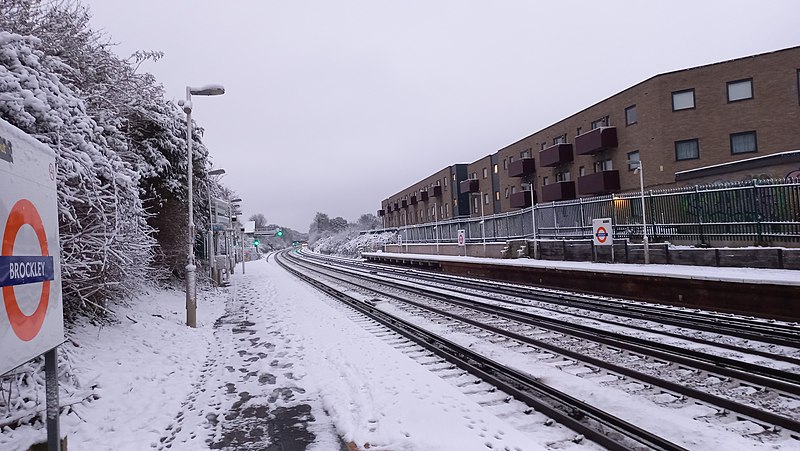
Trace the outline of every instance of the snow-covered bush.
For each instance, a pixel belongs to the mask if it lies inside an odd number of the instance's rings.
[[[392,232],[374,233],[373,234],[367,233],[362,234],[357,230],[351,228],[345,231],[339,233],[326,235],[309,245],[311,249],[316,252],[354,258],[359,256],[360,251],[371,252],[382,250],[385,244],[396,242],[396,234]]]

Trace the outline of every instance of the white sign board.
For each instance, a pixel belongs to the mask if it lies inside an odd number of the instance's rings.
[[[0,249],[0,357],[0,375],[61,344],[64,336],[58,232],[55,155],[51,149],[5,121],[0,120],[0,235],[2,242]]]
[[[464,247],[466,245],[465,240],[465,230],[461,229],[457,231],[457,238],[458,246]]]
[[[608,246],[613,244],[613,230],[611,218],[602,218],[600,219],[593,219],[592,223],[593,225],[593,243],[597,246]]]

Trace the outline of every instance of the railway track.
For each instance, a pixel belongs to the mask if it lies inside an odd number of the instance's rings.
[[[290,262],[285,253],[275,257],[278,264],[297,277],[382,325],[445,360],[489,383],[574,431],[579,435],[608,449],[617,450],[636,450],[645,449],[668,450],[681,450],[685,448],[589,404],[551,387],[524,373],[504,365],[430,332],[408,321],[382,311],[370,303],[346,293],[342,290],[328,284],[309,274],[308,268],[300,266],[296,260]]]
[[[477,313],[458,313],[419,301],[411,301],[405,297],[388,295],[385,289],[379,290],[363,285],[359,287],[403,302],[443,317],[450,317],[467,324],[564,356],[627,378],[634,378],[645,384],[659,387],[663,392],[694,399],[715,407],[722,413],[733,412],[737,417],[753,420],[771,433],[784,428],[795,439],[799,434],[800,424],[796,420],[796,410],[789,409],[784,415],[775,414],[762,406],[752,406],[711,393],[686,387],[686,380],[672,381],[621,365],[608,364],[607,350],[612,350],[641,361],[657,368],[656,374],[665,370],[671,373],[688,372],[695,379],[707,379],[711,375],[723,382],[725,390],[734,385],[750,397],[773,398],[776,394],[789,400],[789,404],[796,403],[800,392],[800,375],[735,360],[625,336],[538,315],[517,312],[514,308],[501,307],[441,294],[430,288],[421,289],[397,282],[384,281],[380,283],[416,296],[454,305]],[[539,340],[529,331],[523,334],[513,332],[516,326],[487,324],[486,318],[492,318],[495,323],[500,320],[560,333],[558,339]],[[606,348],[606,353],[587,352],[585,346],[564,346],[558,343],[571,342],[563,337],[577,338],[579,342],[599,343]],[[326,259],[325,270],[318,267],[314,271],[332,271],[334,265]],[[339,278],[339,282],[355,285],[353,281]],[[762,405],[776,404],[767,398]],[[361,277],[369,277],[362,271]]]

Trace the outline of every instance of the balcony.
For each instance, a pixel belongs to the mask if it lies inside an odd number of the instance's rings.
[[[531,195],[530,191],[522,191],[515,193],[511,194],[510,199],[510,208],[526,208],[531,206]]]
[[[416,205],[418,201],[417,202],[417,197],[416,195],[412,195],[410,198],[410,205]]]
[[[399,210],[399,206],[398,202],[395,202],[393,208],[394,211],[398,211]]]
[[[461,194],[468,193],[476,193],[480,192],[480,185],[478,179],[468,179],[461,182],[459,186]]]
[[[424,202],[428,201],[429,197],[428,191],[421,191],[420,194],[420,201],[423,202]]]
[[[383,209],[379,209],[381,210],[377,210],[377,213],[378,217],[381,217],[385,215],[385,213]]]
[[[575,181],[565,181],[563,182],[557,182],[552,184],[546,185],[542,187],[542,202],[546,202],[576,199]]]
[[[568,143],[561,143],[549,147],[539,152],[540,166],[545,167],[552,167],[573,161],[574,160],[573,145]]]
[[[437,185],[432,188],[432,196],[435,197],[441,197],[442,195],[442,187],[439,185]]]
[[[619,170],[610,170],[587,175],[577,179],[578,189],[578,194],[582,195],[605,194],[619,191],[620,187]]]
[[[535,158],[523,158],[516,161],[511,162],[508,167],[508,175],[511,177],[521,177],[535,173]]]
[[[578,155],[586,155],[598,153],[604,150],[617,147],[618,143],[617,138],[616,127],[600,127],[575,137],[575,153]]]

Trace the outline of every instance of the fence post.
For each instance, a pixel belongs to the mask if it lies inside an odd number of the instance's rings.
[[[757,240],[756,245],[763,245],[763,235],[761,219],[761,212],[762,210],[760,201],[760,197],[758,192],[757,179],[753,179],[752,182],[753,202],[756,218],[756,226]]]
[[[585,238],[585,226],[584,213],[583,198],[579,198],[579,206],[580,218],[581,234],[581,238]]]
[[[700,187],[696,185],[694,190],[695,194],[695,201],[697,208],[698,214],[697,212],[698,220],[698,229],[701,244],[704,245],[706,244],[703,230],[703,211],[702,204],[700,201],[699,188]]]

